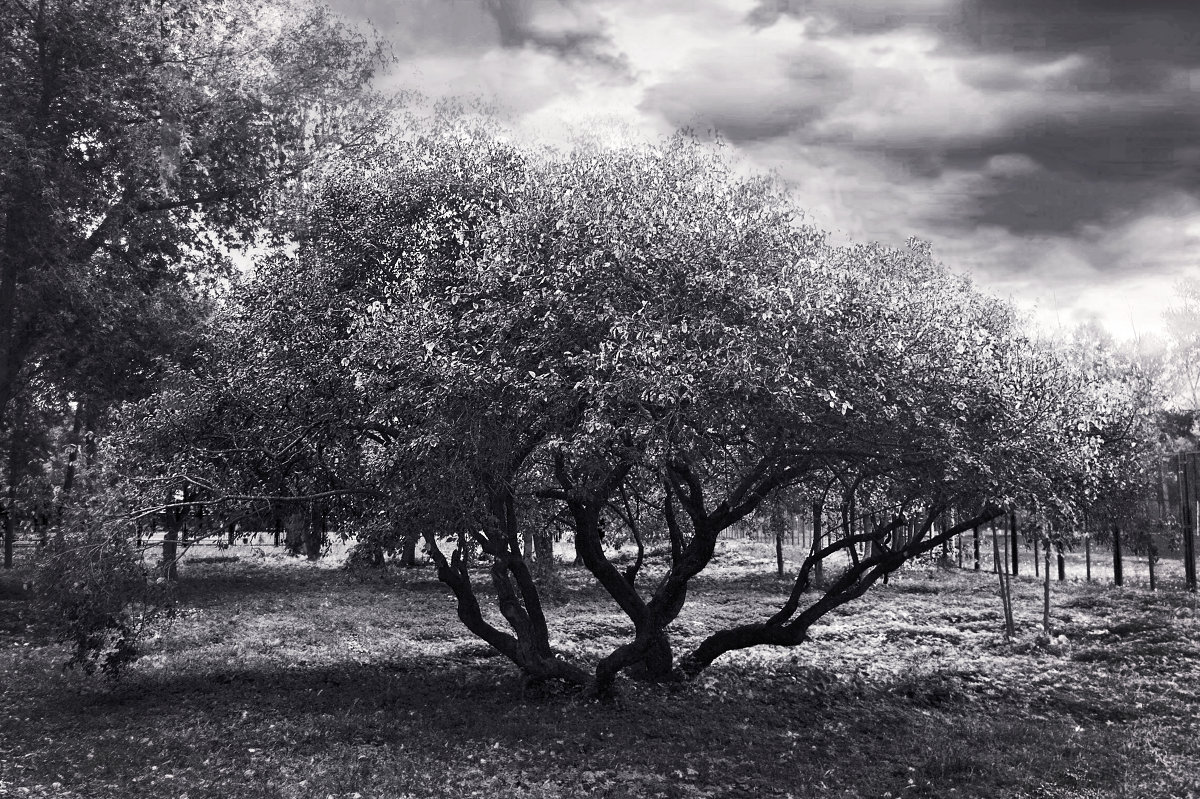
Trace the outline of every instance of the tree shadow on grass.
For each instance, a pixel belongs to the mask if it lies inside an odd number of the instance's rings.
[[[242,600],[273,596],[301,598],[312,595],[328,596],[332,592],[409,592],[450,594],[448,590],[429,569],[370,571],[353,571],[310,566],[302,561],[290,565],[285,569],[270,565],[258,565],[242,562],[224,569],[225,564],[201,564],[202,568],[185,571],[181,576],[176,587],[176,597],[183,605],[210,606],[228,603],[235,606]]]
[[[344,576],[330,570],[304,567],[300,564],[289,569],[258,567],[253,564],[239,563],[236,569],[222,568],[226,564],[199,564],[193,568],[181,567],[181,575],[175,587],[175,596],[182,604],[204,606],[228,602],[234,603],[249,598],[273,595],[290,596],[324,592],[344,582]]]
[[[118,758],[149,763],[171,751],[177,773],[189,764],[201,773],[211,763],[252,767],[256,751],[268,750],[277,767],[304,769],[314,760],[352,776],[363,761],[391,763],[366,786],[399,790],[411,779],[445,780],[457,775],[500,780],[499,774],[552,782],[575,795],[674,795],[665,786],[719,787],[718,796],[838,795],[842,788],[863,796],[884,794],[1010,796],[1031,768],[1052,779],[1062,755],[1038,743],[1050,730],[1071,722],[1032,721],[1025,713],[1007,712],[1002,698],[990,713],[962,697],[963,679],[911,680],[873,686],[808,667],[784,663],[770,670],[747,666],[715,667],[703,680],[675,690],[629,683],[618,701],[600,705],[557,686],[523,690],[519,676],[507,662],[474,645],[460,645],[447,657],[406,657],[387,662],[343,662],[325,665],[139,672],[126,683],[73,696],[43,696],[24,735],[33,740],[77,740],[88,753],[82,779],[89,780],[94,763]],[[1079,747],[1107,743],[1103,724],[1098,733],[1080,741]],[[606,779],[623,788],[604,794],[599,787]],[[969,788],[966,794],[947,793],[951,785]]]
[[[170,675],[144,674],[91,696],[86,701],[93,709],[159,718],[184,707],[190,715],[199,712],[216,720],[228,715],[239,716],[248,708],[258,713],[292,719],[335,714],[341,717],[360,720],[379,711],[391,716],[420,714],[428,724],[457,726],[464,723],[482,721],[519,695],[520,681],[508,666],[468,654],[446,658],[413,658],[391,663],[341,663],[252,669],[233,667],[221,670]],[[482,662],[469,665],[463,662],[468,658]]]

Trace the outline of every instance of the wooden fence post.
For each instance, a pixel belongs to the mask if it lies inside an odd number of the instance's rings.
[[[788,522],[785,509],[777,502],[771,509],[770,525],[773,533],[777,566],[777,577],[782,580],[784,576],[784,562],[783,549],[785,528]]]
[[[162,541],[162,565],[163,577],[168,580],[173,581],[177,579],[178,546],[181,528],[185,531],[184,536],[186,541],[186,507],[172,507],[167,510],[165,522],[167,528]],[[167,505],[174,504],[176,500],[176,494],[174,490],[169,490],[167,494]],[[181,492],[181,501],[186,501],[186,492]]]
[[[1121,532],[1119,526],[1114,524],[1112,529],[1113,543],[1113,560],[1114,582],[1117,586],[1123,586],[1123,569],[1121,549]]]
[[[1196,521],[1200,516],[1200,500],[1194,500],[1190,507],[1192,511],[1189,515],[1190,524],[1185,527],[1184,534],[1184,554],[1185,581],[1187,590],[1194,593],[1197,591],[1197,577],[1195,543],[1195,533]],[[1190,486],[1194,489],[1194,482],[1189,480]]]
[[[1183,542],[1183,553],[1186,590],[1196,592],[1195,535],[1198,507],[1196,485],[1197,462],[1200,458],[1200,453],[1181,453],[1177,458],[1177,473],[1179,477],[1180,501]]]
[[[1019,556],[1018,531],[1017,520],[1015,511],[1010,511],[1009,516],[1011,558],[1011,576],[1019,576]]]
[[[1086,580],[1089,584],[1092,580],[1091,557],[1090,538],[1090,534],[1085,534],[1084,540],[1085,548],[1086,576]]]
[[[1051,544],[1048,531],[1044,531],[1045,535],[1043,543],[1044,553],[1044,563],[1043,561],[1044,575],[1043,614],[1043,633],[1047,636],[1051,635],[1050,614],[1050,588],[1051,584],[1050,573],[1050,552]]]
[[[811,550],[814,553],[819,551],[822,546],[822,507],[819,500],[813,500],[812,505],[813,527],[813,542]],[[823,577],[823,561],[818,558],[813,567],[814,579],[819,582]]]
[[[988,524],[992,539],[993,565],[993,574],[999,574],[1000,570],[1000,564],[998,542],[998,528],[994,520]]]

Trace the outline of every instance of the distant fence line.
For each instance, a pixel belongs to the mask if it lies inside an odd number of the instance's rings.
[[[1175,545],[1170,529],[1162,532],[1144,533],[1137,538],[1138,546],[1131,546],[1129,537],[1107,535],[1103,543],[1098,543],[1092,534],[1084,533],[1061,550],[1053,548],[1051,559],[1051,579],[1112,583],[1118,586],[1135,583],[1156,589],[1165,583],[1171,587],[1189,588],[1184,547]],[[1044,555],[1022,531],[1013,531],[1009,516],[960,534],[925,557],[960,569],[1043,577]],[[746,541],[775,546],[777,529],[792,561],[801,560],[812,546],[812,527],[810,514],[786,513],[783,524],[772,525],[769,519],[749,519],[722,532],[719,541]],[[823,528],[823,539],[835,540],[847,534],[839,514],[826,507],[824,517],[832,522]],[[861,516],[855,526],[856,531],[861,529]]]
[[[1157,553],[1169,551],[1178,531],[1180,563],[1184,585],[1193,592],[1197,589],[1196,539],[1200,522],[1200,451],[1174,454],[1159,463],[1156,496],[1143,506],[1140,516],[1146,527],[1124,541],[1117,524],[1103,531],[1112,544],[1108,551],[1115,584],[1124,583],[1124,560],[1135,562],[1138,556],[1146,556],[1150,587],[1155,589]],[[154,521],[136,527],[136,544],[143,549],[160,546],[229,548],[237,545],[299,548],[302,543],[324,546],[330,538],[324,514],[314,515],[301,534],[276,517],[272,529],[238,529],[238,525],[202,526],[197,513],[198,530],[176,523],[174,537]],[[1021,573],[1023,535],[1015,527],[1018,515],[1028,521],[1028,514],[1017,512],[982,528],[964,532],[931,555],[965,568],[997,570],[1003,568],[1011,574]],[[812,513],[773,508],[771,513],[753,516],[719,533],[719,540],[744,540],[811,549],[813,538]],[[848,510],[836,505],[822,507],[822,538],[831,541],[871,525],[870,516],[856,514],[852,501]],[[1089,580],[1103,568],[1092,556],[1093,540],[1086,534],[1082,536],[1084,577]],[[7,543],[15,550],[29,550],[43,543],[47,530],[35,531],[34,536],[17,535]],[[1054,553],[1060,580],[1064,578],[1071,552],[1061,551]],[[1029,558],[1035,574],[1041,569],[1037,552]],[[915,535],[913,525],[892,535]],[[1003,563],[998,563],[993,552],[1004,553]]]

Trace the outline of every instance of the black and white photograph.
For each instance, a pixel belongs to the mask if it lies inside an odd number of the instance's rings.
[[[1200,521],[1200,3],[1192,0],[0,0],[0,799],[1200,799],[1200,619],[1196,543]]]

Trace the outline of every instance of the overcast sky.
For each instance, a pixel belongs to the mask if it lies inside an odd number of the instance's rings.
[[[1176,281],[1200,265],[1200,0],[333,0],[349,17],[370,19],[395,45],[400,61],[389,81],[434,95],[472,95],[491,99],[528,135],[560,140],[569,126],[610,127],[651,139],[685,126],[702,131],[716,129],[751,162],[784,175],[814,223],[843,239],[899,244],[912,235],[931,240],[940,259],[1054,324],[1098,318],[1119,338],[1157,330]]]

